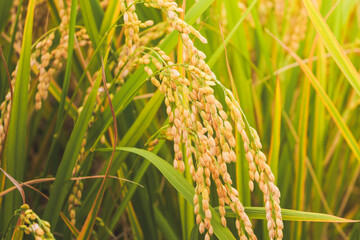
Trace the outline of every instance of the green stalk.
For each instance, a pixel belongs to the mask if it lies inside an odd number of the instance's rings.
[[[26,139],[28,111],[28,90],[30,71],[30,61],[32,40],[33,18],[34,16],[35,0],[29,0],[23,36],[22,48],[19,61],[14,91],[11,102],[11,108],[7,140],[4,147],[5,150],[3,155],[2,164],[8,174],[18,181],[23,181],[24,177],[24,172],[26,164],[27,147],[26,143]],[[10,193],[3,202],[3,219],[1,229],[5,230],[6,225],[16,209],[21,205],[20,196],[16,193]],[[6,181],[5,187],[7,188],[11,185]]]

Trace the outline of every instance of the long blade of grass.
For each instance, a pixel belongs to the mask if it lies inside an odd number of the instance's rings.
[[[302,1],[313,24],[328,50],[331,54],[334,60],[337,64],[357,93],[360,96],[360,78],[359,74],[356,69],[351,62],[338,42],[318,10],[314,5],[314,3],[310,0],[302,0]]]
[[[305,198],[305,193],[306,169],[305,165],[307,153],[307,135],[308,129],[309,109],[310,85],[309,81],[304,81],[302,88],[302,93],[300,101],[300,111],[298,131],[299,138],[298,149],[295,163],[296,175],[295,179],[294,202],[294,208],[300,210],[304,210]],[[294,232],[296,240],[301,238],[302,223],[295,223],[295,230]]]
[[[269,153],[269,163],[271,167],[273,173],[275,177],[275,185],[278,179],[278,167],[279,157],[281,133],[281,114],[282,108],[281,97],[280,80],[281,79],[277,78],[275,92],[275,96],[274,109],[273,120],[272,131],[270,148]]]
[[[4,154],[2,161],[3,166],[7,173],[19,181],[22,181],[24,176],[24,171],[26,163],[26,125],[28,109],[28,88],[30,72],[30,60],[32,40],[33,20],[34,14],[35,0],[30,0],[28,4],[27,15],[26,15],[22,46],[16,78],[14,94],[12,99],[9,126],[8,133]],[[20,203],[19,196],[12,192],[4,201],[4,216],[3,214],[4,219],[10,219],[15,210]]]
[[[174,169],[168,162],[151,152],[142,149],[122,147],[117,147],[116,151],[128,151],[140,155],[152,163],[187,201],[192,204],[192,200],[194,192],[194,189],[179,172]],[[283,220],[290,221],[300,221],[323,222],[336,222],[343,223],[360,222],[360,220],[351,220],[327,214],[307,212],[286,209],[282,209]],[[228,228],[224,228],[221,224],[218,214],[213,214],[212,223],[214,228],[214,232],[219,239],[234,239],[234,238]],[[245,210],[249,217],[255,219],[266,219],[265,207],[245,207]],[[236,215],[232,212],[230,208],[227,208],[227,217],[235,217]],[[101,149],[97,149],[98,152],[111,152],[113,148],[103,148]],[[211,208],[212,212],[215,213],[215,210]]]
[[[190,185],[182,175],[177,171],[173,167],[173,166],[163,159],[151,152],[141,149],[135,148],[121,147],[117,147],[115,151],[125,151],[134,153],[141,156],[151,162],[164,176],[174,187],[189,203],[193,205],[193,196],[195,193],[194,187]],[[213,208],[210,207],[212,213],[212,217],[211,222],[214,229],[215,235],[220,239],[236,239],[232,234],[229,229],[222,226],[220,218]],[[105,149],[97,149],[97,151],[102,152],[108,152],[113,150],[105,147]]]
[[[111,100],[111,98],[106,85],[105,67],[103,59],[101,60],[102,66],[102,76],[103,84],[108,100],[109,106],[111,110],[113,119],[114,128],[113,151],[110,159],[101,185],[92,207],[77,239],[90,239],[91,234],[93,229],[96,217],[100,208],[101,203],[105,192],[106,186],[115,154],[115,150],[117,142],[118,137],[117,136],[118,133],[116,117],[115,114]],[[110,51],[110,46],[109,49]]]
[[[314,111],[313,137],[311,141],[312,141],[312,148],[315,149],[312,156],[314,164],[314,168],[316,172],[317,179],[323,179],[324,170],[324,149],[320,146],[323,146],[325,142],[326,138],[326,128],[325,121],[326,117],[325,113],[326,111],[323,105],[319,96],[315,96]],[[325,57],[325,49],[322,43],[318,42],[317,45],[317,51],[319,54],[321,60],[317,64],[317,71],[316,76],[323,88],[326,88],[326,83],[327,79],[326,74],[327,59]],[[316,193],[314,201],[314,210],[317,211],[320,207],[320,199]]]
[[[356,223],[360,222],[360,220],[354,220],[343,218],[328,214],[309,212],[287,209],[281,209],[282,217],[283,221],[290,221],[313,222],[322,222],[345,223]],[[265,207],[245,207],[245,211],[251,219],[266,219]],[[232,212],[230,208],[226,207],[226,216],[233,218],[237,216]]]
[[[299,65],[305,74],[315,90],[319,95],[323,103],[327,109],[333,120],[340,130],[344,138],[348,144],[357,160],[360,162],[360,149],[355,138],[347,125],[342,118],[339,112],[319,82],[308,67],[303,62],[301,58],[293,52],[278,39],[271,33],[267,31],[273,38],[277,40],[279,44],[281,44],[284,49],[289,52],[294,59],[299,63]]]
[[[50,193],[50,198],[45,210],[44,217],[46,219],[55,227],[57,222],[59,213],[69,190],[71,185],[71,181],[70,180],[73,169],[76,162],[77,156],[80,150],[82,141],[89,123],[95,104],[97,92],[101,82],[102,75],[98,74],[92,90],[83,108],[79,117],[76,122],[73,130],[69,140],[66,146],[63,157],[58,169],[55,180]]]

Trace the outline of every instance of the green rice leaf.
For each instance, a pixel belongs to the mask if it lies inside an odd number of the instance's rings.
[[[269,163],[273,173],[274,174],[276,183],[278,179],[278,171],[279,153],[280,149],[281,129],[281,115],[282,109],[281,94],[280,83],[280,79],[278,78],[276,82],[275,96],[273,120],[272,128],[271,143],[269,153]]]
[[[349,59],[331,31],[329,27],[317,8],[316,8],[311,0],[302,0],[302,1],[313,24],[324,43],[326,47],[341,70],[355,90],[359,96],[360,94],[360,77],[358,72]]]
[[[152,163],[174,187],[189,203],[193,204],[193,196],[195,192],[194,189],[179,172],[174,169],[173,166],[155,154],[145,150],[136,148],[118,147],[117,146],[116,151],[126,151],[134,153],[143,157]],[[343,223],[360,222],[360,220],[351,220],[327,214],[307,212],[286,209],[282,209],[282,216],[284,221],[298,221],[321,222],[336,222]],[[212,222],[215,235],[220,239],[234,239],[230,231],[222,226],[218,214],[213,214]],[[265,207],[245,207],[245,212],[248,214],[249,218],[256,219],[266,219]],[[236,217],[229,207],[227,207],[227,217]],[[111,152],[112,148],[104,148],[102,149],[97,149],[98,152]],[[215,213],[213,208],[211,213]]]
[[[295,185],[294,192],[295,194],[293,207],[296,209],[303,210],[305,202],[305,194],[306,172],[306,166],[305,166],[307,154],[307,144],[308,140],[307,136],[308,130],[309,108],[310,89],[310,85],[309,81],[303,81],[302,85],[302,89],[300,109],[300,113],[298,125],[298,131],[299,141],[298,150],[295,162],[295,169],[297,169],[295,176]],[[295,233],[297,237],[296,240],[301,238],[302,223],[295,223]]]
[[[294,210],[286,209],[281,209],[282,217],[283,221],[290,221],[313,222],[322,222],[345,223],[353,223],[360,222],[360,220],[353,220],[339,217],[332,215],[320,213],[308,212]],[[245,207],[245,211],[249,217],[249,218],[254,219],[266,219],[266,213],[264,207]],[[229,207],[226,207],[226,216],[234,218],[236,217]]]
[[[66,146],[64,154],[57,172],[55,180],[50,193],[50,198],[45,210],[44,218],[50,222],[52,226],[56,226],[60,211],[64,203],[66,197],[69,191],[71,186],[71,182],[70,180],[74,165],[75,165],[78,154],[80,150],[82,141],[86,131],[88,127],[89,122],[92,115],[95,104],[97,92],[101,82],[102,76],[100,68],[100,72],[97,77],[92,90],[83,108],[79,117],[76,122],[73,130],[69,140]],[[106,58],[105,59],[105,65],[106,63]]]
[[[358,144],[355,138],[347,125],[342,118],[334,103],[331,100],[321,85],[307,65],[303,61],[300,57],[293,52],[272,34],[269,31],[268,33],[280,43],[284,49],[290,53],[292,57],[296,60],[306,76],[321,99],[323,103],[327,109],[333,120],[338,127],[353,153],[358,161],[360,162],[360,149]]]
[[[29,0],[23,35],[22,47],[20,56],[12,102],[9,125],[8,136],[2,162],[2,166],[6,172],[18,181],[23,181],[24,173],[26,162],[26,141],[28,105],[28,90],[30,71],[30,60],[32,40],[33,20],[34,14],[35,0]],[[20,199],[17,193],[10,193],[6,198],[4,202],[4,219],[10,219],[13,213],[20,203]]]
[[[135,148],[121,147],[117,147],[116,150],[119,151],[125,151],[134,153],[143,157],[152,163],[164,176],[174,187],[189,203],[193,205],[193,197],[195,192],[194,187],[190,185],[187,181],[179,172],[174,169],[172,165],[171,165],[163,159],[151,152],[141,149]],[[220,239],[236,239],[232,234],[229,229],[222,226],[221,221],[219,215],[215,211],[215,210],[210,207],[212,213],[212,217],[211,221],[214,231],[215,235]],[[112,149],[105,149],[97,149],[97,151],[102,152],[108,152],[113,150]]]

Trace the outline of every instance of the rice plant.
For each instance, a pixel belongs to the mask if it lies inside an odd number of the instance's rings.
[[[358,70],[360,66],[359,49],[360,2],[355,0],[336,1],[232,0],[217,1],[211,0],[9,0],[0,2],[0,171],[0,235],[2,239],[289,239],[360,239],[359,187],[360,157],[358,118],[359,110],[360,78]]]

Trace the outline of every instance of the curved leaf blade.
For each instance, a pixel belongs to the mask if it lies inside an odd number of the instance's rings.
[[[143,157],[152,163],[174,187],[189,203],[193,204],[193,200],[194,189],[179,172],[174,169],[173,166],[163,159],[151,152],[142,149],[123,147],[117,147],[116,151],[125,151],[134,153]],[[301,211],[286,209],[281,209],[283,220],[288,221],[324,222],[351,223],[360,222],[360,220],[352,220],[327,214]],[[211,208],[213,214],[212,223],[214,228],[214,232],[219,239],[235,239],[228,228],[224,228],[221,224],[220,219],[215,209]],[[265,207],[245,207],[245,211],[250,219],[266,219]],[[227,217],[236,217],[229,207],[226,208],[227,214],[226,212]],[[113,150],[110,148],[105,148],[101,149],[97,149],[98,152],[109,152]]]
[[[323,18],[320,13],[318,9],[314,5],[314,3],[310,0],[302,0],[302,1],[313,24],[328,50],[331,54],[334,60],[337,64],[357,93],[360,96],[360,78],[359,74],[343,50]]]
[[[295,221],[312,222],[316,222],[351,223],[355,223],[360,222],[360,220],[354,220],[343,218],[328,214],[309,212],[287,209],[281,209],[282,217],[284,221]],[[265,220],[266,216],[265,207],[245,207],[245,211],[249,217],[249,218],[254,219],[261,219]],[[232,212],[230,208],[226,207],[226,216],[234,218],[237,216]]]
[[[125,151],[134,153],[143,157],[152,163],[164,176],[174,187],[189,203],[193,205],[193,197],[195,192],[194,187],[190,185],[184,177],[177,171],[168,162],[151,152],[142,149],[125,147],[117,147],[116,150],[119,151]],[[220,239],[236,239],[232,234],[229,229],[222,226],[220,218],[213,208],[210,207],[212,213],[212,217],[211,221],[214,231],[215,235]],[[98,149],[97,151],[101,152],[105,152],[112,151],[112,149]]]
[[[80,150],[82,141],[89,123],[95,104],[98,89],[103,75],[99,74],[95,82],[92,90],[89,96],[79,117],[76,122],[73,130],[69,140],[66,146],[64,154],[56,175],[56,178],[50,193],[50,198],[45,210],[44,218],[50,222],[52,226],[55,226],[59,216],[60,211],[71,185],[71,181],[70,180],[73,169],[76,162],[77,156]]]
[[[18,181],[22,181],[23,179],[24,171],[26,163],[26,125],[28,110],[28,88],[30,73],[30,62],[32,39],[33,21],[35,4],[36,0],[29,0],[23,35],[23,40],[17,73],[14,94],[12,100],[12,104],[9,123],[8,135],[3,156],[2,166],[6,172]],[[10,219],[18,204],[20,204],[19,197],[16,193],[10,193],[4,201],[4,219]]]

